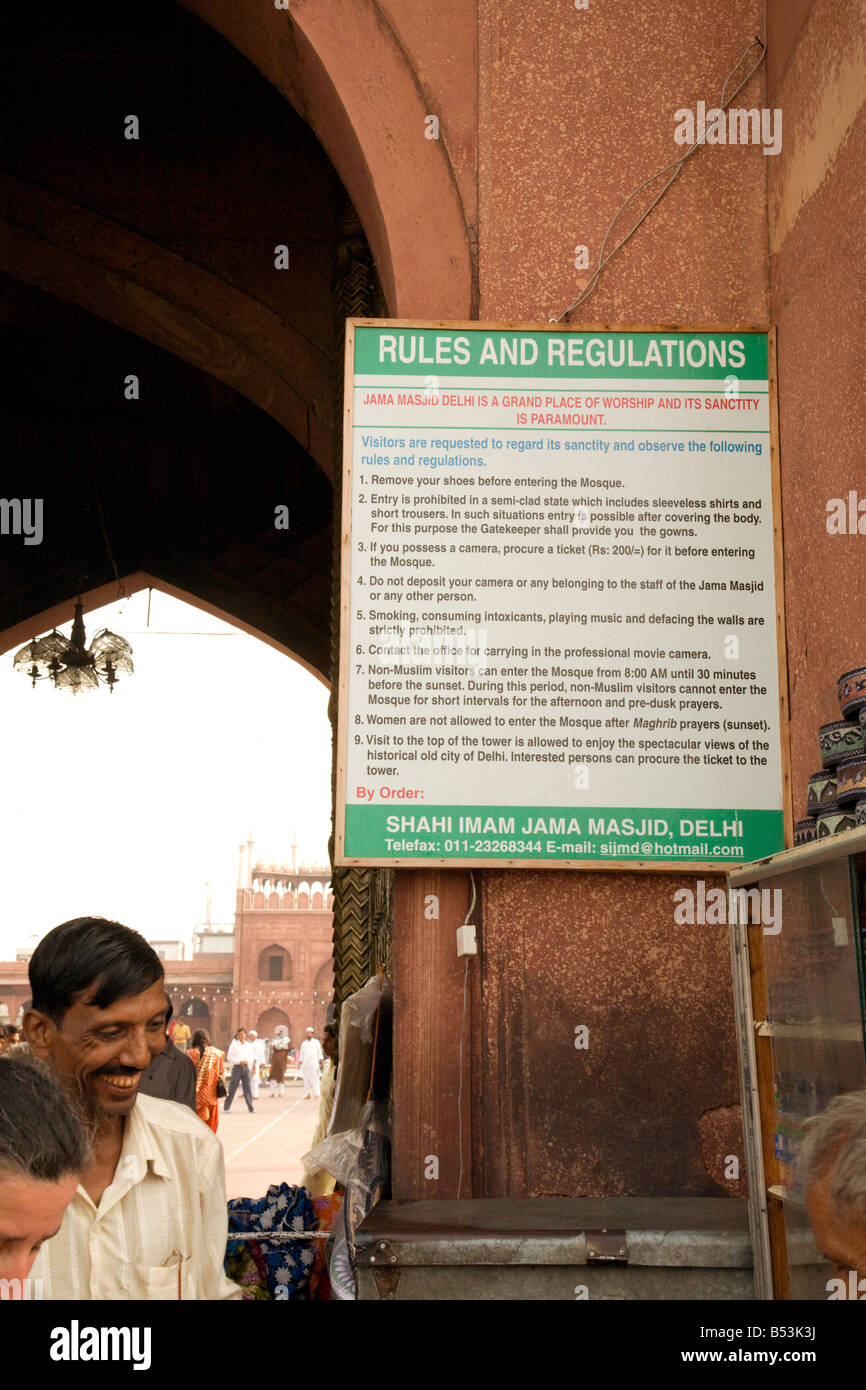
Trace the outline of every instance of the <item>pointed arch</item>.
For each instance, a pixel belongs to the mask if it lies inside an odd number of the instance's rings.
[[[292,659],[313,675],[328,688],[330,683],[322,673],[283,643],[206,600],[143,571],[138,571],[121,579],[126,596],[151,588],[173,597],[238,628]],[[0,632],[0,656],[24,644],[32,638],[70,621],[72,613],[72,596]],[[117,599],[118,591],[116,583],[101,585],[80,595],[84,614],[103,607]]]
[[[461,320],[471,316],[473,275],[467,222],[446,142],[423,138],[429,107],[423,87],[390,23],[375,0],[330,0],[325,4],[293,4],[288,12],[257,0],[181,0],[182,4],[226,37],[289,101],[311,127],[339,175],[363,224],[391,315]]]

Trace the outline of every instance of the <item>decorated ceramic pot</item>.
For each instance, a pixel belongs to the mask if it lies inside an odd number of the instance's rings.
[[[840,807],[854,806],[856,802],[866,797],[866,759],[861,755],[841,760],[836,770],[837,781],[836,800]]]
[[[809,779],[806,810],[808,816],[813,817],[817,814],[818,808],[823,801],[830,800],[835,797],[836,787],[835,769],[826,769],[812,774]]]
[[[837,802],[828,802],[823,806],[817,818],[817,839],[821,839],[854,828],[855,821],[853,809],[849,810],[840,807]]]
[[[837,694],[843,719],[857,717],[859,711],[866,707],[866,666],[862,666],[842,674],[837,680]]]
[[[854,812],[855,816],[855,822],[857,826],[861,826],[866,825],[866,798],[856,803]]]
[[[820,726],[819,731],[819,740],[822,762],[824,768],[835,767],[840,760],[864,753],[864,737],[866,737],[866,725],[855,724],[846,720],[842,720]]]
[[[794,845],[797,846],[813,842],[817,837],[817,828],[814,818],[809,817],[795,823],[794,828]]]

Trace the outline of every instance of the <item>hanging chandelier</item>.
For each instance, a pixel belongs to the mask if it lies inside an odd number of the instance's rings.
[[[74,694],[98,687],[102,681],[112,692],[120,674],[133,675],[132,649],[125,639],[105,629],[98,632],[87,648],[82,611],[84,606],[80,600],[76,603],[70,638],[55,629],[45,637],[33,640],[17,652],[13,659],[13,668],[29,676],[34,688],[37,680],[51,679],[56,688],[68,689]]]

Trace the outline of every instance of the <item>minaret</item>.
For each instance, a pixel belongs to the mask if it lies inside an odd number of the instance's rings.
[[[237,885],[238,891],[244,888],[244,855],[245,846],[243,842],[238,845],[239,861]]]
[[[296,838],[294,835],[291,847],[292,855],[292,872],[294,875],[297,871],[297,843]]]
[[[247,845],[248,851],[248,862],[247,885],[248,889],[252,890],[253,868],[253,849],[254,843],[251,828],[248,833]]]

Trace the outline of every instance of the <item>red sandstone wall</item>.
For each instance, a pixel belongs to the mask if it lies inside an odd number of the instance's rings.
[[[826,528],[828,499],[866,498],[866,169],[866,8],[861,0],[800,0],[795,6],[777,0],[769,6],[769,35],[781,55],[772,73],[771,104],[783,110],[787,136],[780,159],[769,162],[769,229],[772,319],[778,324],[782,477],[784,520],[794,808],[802,814],[808,777],[819,765],[817,726],[840,717],[833,687],[837,674],[866,662],[866,535],[830,535]]]
[[[274,1006],[288,1014],[293,1043],[299,1043],[308,1024],[321,1031],[333,986],[332,959],[332,913],[328,911],[282,911],[263,909],[245,913],[237,919],[232,1012],[232,1032],[239,1027],[256,1027],[259,1017]],[[292,960],[292,973],[289,982],[274,982],[259,979],[259,956],[272,943],[288,950]],[[319,990],[316,1002],[313,997],[319,971],[326,965],[325,980],[318,979]]]
[[[687,879],[656,875],[485,871],[480,956],[471,962],[463,1072],[464,1195],[739,1194],[743,1184],[723,1180],[725,1155],[742,1153],[727,933],[722,929],[675,927],[672,892]],[[573,267],[573,247],[584,242],[594,260],[609,220],[635,184],[682,151],[673,141],[674,111],[702,99],[713,105],[726,75],[761,24],[758,0],[695,7],[689,0],[653,5],[528,6],[520,0],[479,0],[479,249],[481,318],[544,320],[565,308],[585,281]],[[701,151],[608,271],[580,322],[758,324],[768,321],[766,198],[767,157],[757,148],[717,147]],[[467,874],[398,874],[395,922],[395,1196],[455,1196],[458,1182],[458,1043],[463,1006],[463,962],[457,962],[453,934],[467,907]],[[440,895],[439,933],[423,916],[423,895]],[[764,104],[761,73],[743,94],[746,104]],[[591,1029],[588,1051],[574,1049],[574,1028],[583,1023]],[[439,1158],[439,1179],[424,1177],[432,1154]]]

